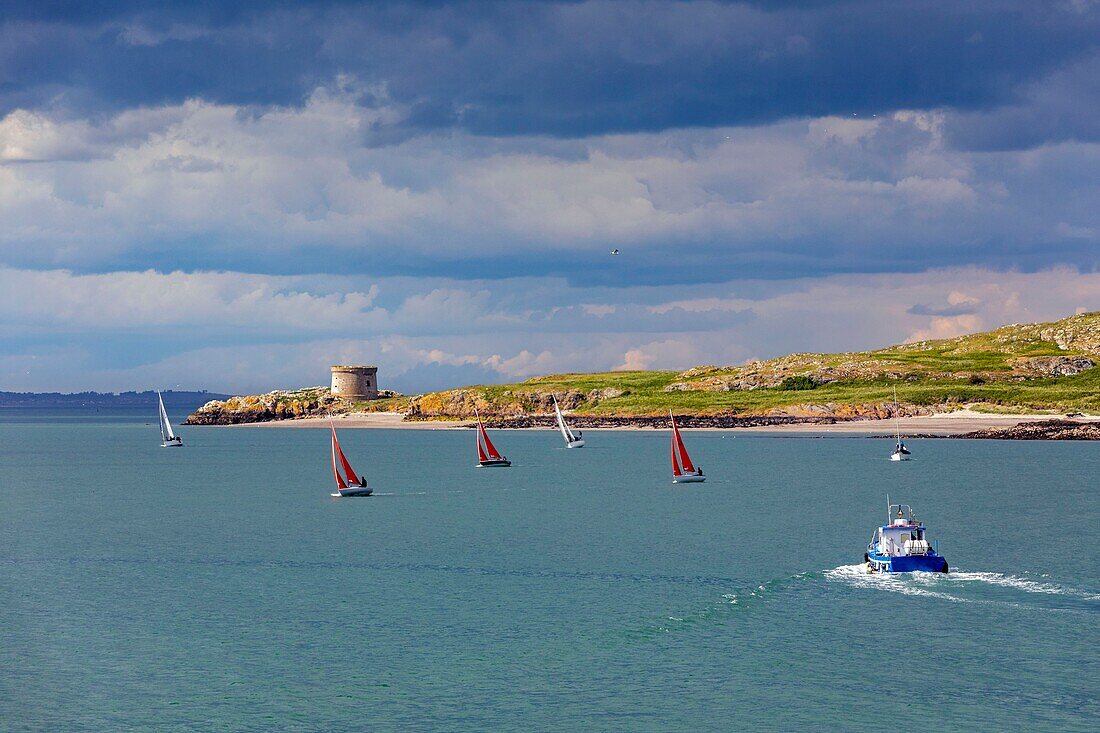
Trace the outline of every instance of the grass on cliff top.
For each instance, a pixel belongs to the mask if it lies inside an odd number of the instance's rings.
[[[576,375],[556,375],[516,384],[473,387],[491,402],[508,402],[505,392],[578,390],[585,393],[607,387],[627,389],[630,393],[616,398],[602,400],[593,406],[583,405],[575,412],[590,415],[657,415],[670,409],[681,414],[702,414],[757,413],[772,409],[810,403],[825,404],[887,403],[893,401],[893,388],[897,387],[899,402],[928,406],[949,403],[981,403],[990,411],[1067,411],[1100,412],[1100,371],[1099,367],[1078,375],[1016,382],[993,382],[974,385],[963,379],[911,379],[897,382],[887,379],[836,382],[809,390],[786,390],[779,388],[765,388],[748,391],[709,392],[705,391],[663,392],[664,386],[677,380],[677,372],[617,372]]]
[[[736,373],[749,367],[712,368],[686,380],[674,371],[639,371],[549,375],[514,384],[471,387],[493,403],[508,404],[507,392],[562,392],[576,390],[587,394],[595,389],[616,388],[630,392],[620,397],[580,406],[577,413],[595,415],[656,415],[668,410],[696,414],[760,413],[766,410],[804,404],[888,403],[896,385],[900,402],[919,405],[979,403],[989,411],[1066,411],[1100,412],[1100,366],[1074,376],[1011,381],[990,378],[983,384],[971,384],[966,375],[1009,373],[1015,358],[1090,354],[1095,358],[1100,330],[1100,313],[1086,313],[1053,323],[1016,325],[956,338],[893,346],[873,351],[830,354],[799,354],[767,361],[751,367],[766,370],[796,361],[805,365],[794,371],[801,374],[816,367],[845,366],[865,367],[873,376],[825,384],[811,390],[786,390],[779,388],[721,392],[698,390],[667,392],[663,389],[671,383]],[[1088,349],[1063,349],[1051,339],[1055,333],[1076,333],[1076,343],[1086,343]],[[898,380],[873,375],[884,370],[906,375]],[[943,373],[964,375],[960,378],[944,378]]]

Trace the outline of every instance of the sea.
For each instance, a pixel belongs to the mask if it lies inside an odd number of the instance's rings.
[[[684,431],[689,451],[708,476],[706,484],[672,485],[666,431],[586,431],[587,447],[566,451],[556,431],[493,431],[494,442],[515,464],[509,469],[477,468],[472,430],[342,430],[342,448],[377,493],[368,499],[334,499],[327,430],[253,427],[181,427],[184,448],[161,449],[154,412],[0,412],[0,729],[7,731],[1096,731],[1100,726],[1100,444],[1085,442],[909,441],[914,460],[892,464],[890,439]],[[911,504],[952,568],[948,575],[870,576],[862,570],[862,554],[875,527],[886,520],[887,500]]]

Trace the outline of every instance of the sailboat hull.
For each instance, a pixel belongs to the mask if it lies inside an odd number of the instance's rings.
[[[366,487],[350,487],[346,489],[338,489],[337,493],[332,493],[331,496],[336,497],[367,497],[372,495],[373,489]]]
[[[177,442],[173,441],[173,442],[162,443],[160,447],[181,447],[183,446],[182,442]]]
[[[493,460],[479,461],[479,467],[510,467],[512,462],[504,458],[499,460]]]
[[[910,456],[907,454],[896,453],[891,454],[890,461],[905,461],[910,460]]]
[[[565,444],[567,448],[579,448],[584,447],[585,443],[584,439],[578,439],[580,440],[569,441]]]
[[[692,474],[685,474],[687,475],[674,476],[672,481],[674,484],[685,483],[701,483],[705,481],[706,477],[702,475]]]

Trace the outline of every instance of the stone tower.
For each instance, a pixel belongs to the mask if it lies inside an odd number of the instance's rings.
[[[333,365],[331,369],[332,378],[331,391],[334,396],[357,400],[369,400],[378,398],[377,366],[361,366]]]

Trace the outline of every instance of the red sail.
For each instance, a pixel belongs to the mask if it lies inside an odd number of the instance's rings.
[[[488,457],[492,460],[501,460],[502,457],[490,440],[483,426],[479,420],[479,427]]]
[[[679,456],[679,461],[682,467],[683,473],[695,473],[696,470],[687,452],[674,419],[673,420],[674,444]]]
[[[332,436],[335,449],[337,455],[345,473],[346,479],[348,485],[356,485],[360,484],[360,479],[355,473],[342,451],[335,433],[334,427],[330,422],[330,427],[332,431]]]
[[[344,489],[348,488],[337,469],[337,457],[338,445],[334,429],[331,440],[332,454],[332,466],[336,482],[339,489]]]

